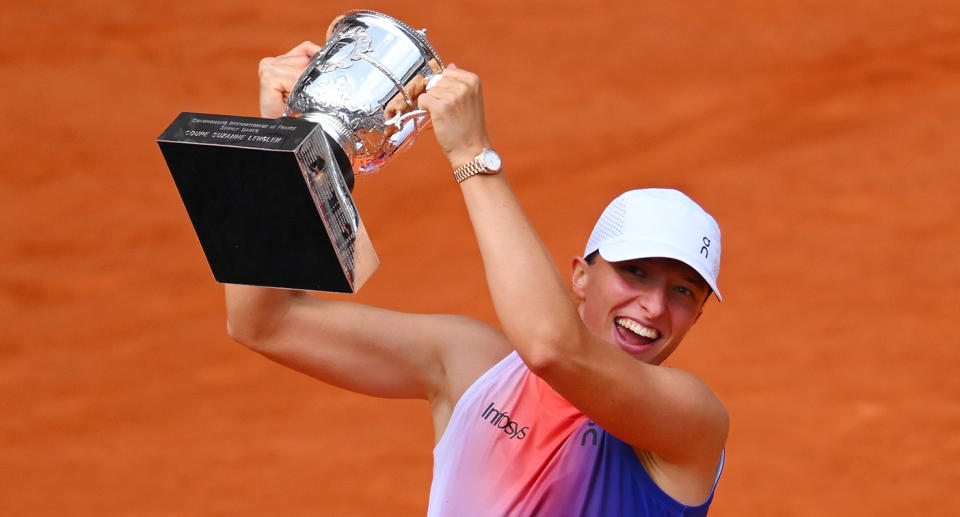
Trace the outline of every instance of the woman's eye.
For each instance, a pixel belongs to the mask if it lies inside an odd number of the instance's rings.
[[[680,286],[679,286],[675,288],[677,292],[685,296],[693,296],[693,294],[692,290],[686,287]]]

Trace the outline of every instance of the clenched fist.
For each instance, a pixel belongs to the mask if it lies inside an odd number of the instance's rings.
[[[265,118],[277,118],[283,114],[288,96],[312,58],[322,47],[310,41],[305,41],[284,54],[276,57],[268,57],[261,60],[259,64],[259,75],[260,87],[259,100],[261,116]]]
[[[482,149],[492,147],[485,123],[482,91],[479,77],[475,74],[459,68],[452,64],[443,71],[442,77],[435,86],[418,97],[418,105],[430,112],[436,138],[446,156],[454,168],[471,161]]]

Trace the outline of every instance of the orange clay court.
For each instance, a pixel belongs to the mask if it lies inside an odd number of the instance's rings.
[[[624,189],[646,186],[680,187],[715,215],[724,231],[723,304],[712,302],[669,364],[697,373],[721,397],[733,417],[726,466],[710,516],[956,516],[960,508],[960,153],[960,4],[940,1],[670,2],[386,2],[31,2],[9,3],[0,10],[0,167],[0,516],[424,515],[431,474],[432,431],[426,403],[372,399],[336,390],[252,354],[226,336],[222,287],[215,283],[154,139],[181,111],[257,115],[257,62],[309,38],[319,42],[334,16],[357,7],[379,10],[423,28],[444,60],[479,73],[484,82],[488,125],[514,187],[564,275],[605,204]],[[429,133],[384,171],[359,181],[354,195],[383,265],[354,300],[408,311],[462,313],[495,323],[467,217],[447,164]]]

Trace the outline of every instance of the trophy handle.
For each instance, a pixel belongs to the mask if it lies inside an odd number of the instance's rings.
[[[405,122],[411,118],[416,117],[424,118],[430,113],[426,110],[422,109],[418,109],[405,113],[400,113],[396,115],[388,120],[384,121],[385,126],[395,126],[398,130],[402,129]],[[429,78],[424,91],[428,91],[435,86],[438,81],[442,78],[442,72],[433,75]]]
[[[384,122],[386,127],[395,126],[399,131],[403,126],[409,118],[417,117],[424,118],[430,113],[426,110],[422,109],[418,109],[403,114],[399,114]]]

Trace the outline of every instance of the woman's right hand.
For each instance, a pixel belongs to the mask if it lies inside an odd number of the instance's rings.
[[[259,66],[259,75],[260,87],[259,100],[261,116],[265,118],[279,118],[284,112],[288,96],[312,58],[322,47],[310,41],[305,41],[283,55],[261,59]]]

